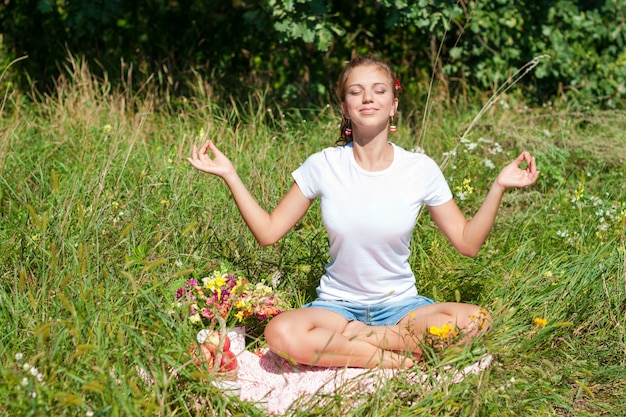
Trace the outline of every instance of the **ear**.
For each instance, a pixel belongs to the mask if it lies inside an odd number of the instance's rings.
[[[390,112],[390,117],[394,117],[397,113],[398,105],[398,98],[394,98],[394,100],[391,111]]]

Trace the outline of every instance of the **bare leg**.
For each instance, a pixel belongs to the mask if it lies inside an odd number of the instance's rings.
[[[347,338],[363,341],[382,348],[391,350],[412,352],[417,360],[421,355],[420,345],[423,341],[424,335],[432,325],[440,328],[444,325],[452,325],[461,337],[455,342],[460,343],[466,343],[488,329],[491,322],[491,316],[480,307],[468,304],[456,303],[439,303],[418,308],[402,319],[396,326],[371,326],[358,322],[352,322],[347,325],[343,333]]]
[[[322,309],[314,308],[303,308],[284,312],[272,319],[265,329],[266,340],[271,350],[280,355],[299,363],[320,366],[334,366],[341,367],[345,366],[369,368],[377,367],[388,368],[407,368],[412,366],[413,362],[404,356],[381,348],[370,343],[353,337],[347,337],[343,333],[346,328],[348,321],[337,313]]]

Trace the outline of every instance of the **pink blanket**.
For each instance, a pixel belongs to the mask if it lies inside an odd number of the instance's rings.
[[[408,372],[410,380],[416,384],[424,384],[430,376],[419,371],[401,371],[385,369],[333,368],[292,365],[281,357],[266,350],[257,355],[234,343],[233,352],[237,354],[239,364],[238,379],[229,388],[234,395],[238,395],[240,399],[256,403],[270,414],[282,414],[291,406],[299,403],[304,404],[317,394],[330,394],[340,389],[344,392],[357,392],[362,393],[373,392],[398,372]],[[460,382],[465,375],[479,373],[491,364],[493,358],[488,354],[477,362],[459,371],[450,370],[436,378],[440,381],[445,380],[454,383]]]
[[[237,355],[239,367],[236,381],[222,381],[217,379],[212,382],[227,394],[237,396],[242,400],[255,403],[258,407],[266,410],[268,414],[283,414],[292,406],[301,408],[317,394],[330,394],[340,392],[346,395],[353,393],[361,394],[374,392],[399,372],[403,372],[403,378],[416,386],[432,383],[433,373],[428,374],[418,370],[401,370],[377,369],[313,367],[302,365],[292,365],[281,357],[267,350],[256,354],[246,350],[244,333],[230,334],[232,340],[231,351]],[[490,365],[493,359],[492,355],[485,355],[477,362],[460,370],[446,369],[435,377],[434,380],[444,383],[459,383],[466,375],[479,373]],[[138,373],[147,384],[154,384],[154,380],[143,368],[137,367]],[[172,369],[173,377],[176,372]]]

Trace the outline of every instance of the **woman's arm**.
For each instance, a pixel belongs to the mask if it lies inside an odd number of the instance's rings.
[[[436,223],[455,248],[464,255],[472,257],[476,255],[493,226],[503,194],[508,189],[525,187],[536,182],[539,172],[536,167],[536,160],[527,152],[523,152],[519,157],[505,167],[499,174],[480,208],[472,219],[467,221],[453,199],[439,206],[428,207],[430,213]],[[525,169],[520,169],[520,165],[524,162],[528,163]]]
[[[225,181],[245,222],[260,245],[265,246],[273,244],[286,234],[302,217],[311,205],[311,201],[304,196],[295,182],[291,188],[277,206],[272,213],[269,213],[259,205],[246,188],[229,159],[219,151],[212,141],[208,141],[199,149],[194,145],[192,149],[192,156],[187,160],[197,169],[220,177]],[[214,155],[212,159],[208,154],[209,150]]]

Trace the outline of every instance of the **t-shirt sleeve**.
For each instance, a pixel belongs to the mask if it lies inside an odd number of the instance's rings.
[[[305,197],[311,200],[315,198],[320,194],[321,174],[322,171],[320,166],[321,158],[321,154],[313,154],[307,158],[303,164],[294,171],[292,172],[292,176]]]
[[[435,161],[430,158],[428,158],[426,162],[431,180],[429,185],[427,194],[424,199],[424,203],[428,206],[436,206],[441,205],[451,200],[453,196],[449,186],[440,168]]]

